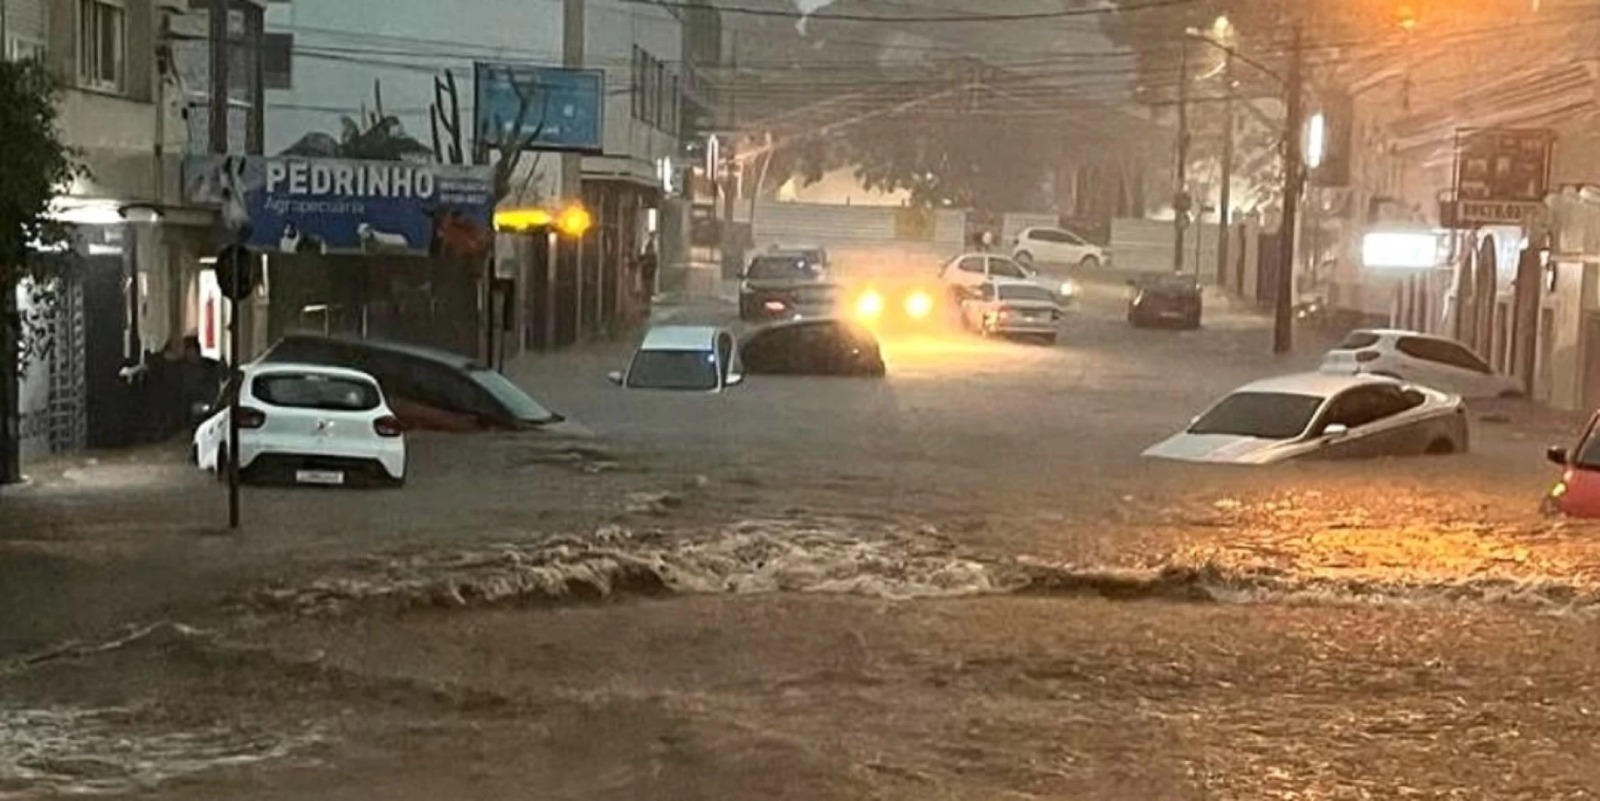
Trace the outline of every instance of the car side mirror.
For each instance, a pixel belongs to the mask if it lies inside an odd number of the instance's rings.
[[[616,385],[621,386],[624,381],[624,375],[622,371],[611,371],[607,373],[607,380]]]
[[[1349,426],[1339,423],[1330,423],[1323,429],[1322,436],[1330,439],[1343,437],[1349,433]]]
[[[730,387],[737,386],[743,383],[744,379],[744,375],[741,373],[734,373],[730,372],[725,379],[725,386]]]
[[[1547,449],[1546,453],[1546,457],[1550,462],[1563,467],[1569,466],[1569,454],[1567,448],[1558,446],[1552,446]]]

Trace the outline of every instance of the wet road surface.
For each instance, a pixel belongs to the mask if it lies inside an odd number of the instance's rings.
[[[251,488],[245,534],[218,536],[222,493],[169,452],[62,466],[8,499],[0,533],[5,654],[34,654],[0,676],[0,798],[84,785],[124,793],[153,783],[174,798],[439,798],[525,795],[558,798],[1580,798],[1597,786],[1591,712],[1592,612],[1600,598],[1600,532],[1533,513],[1553,473],[1541,460],[1543,445],[1569,437],[1573,420],[1512,402],[1487,405],[1503,423],[1475,419],[1473,454],[1249,470],[1150,463],[1136,454],[1240,382],[1315,364],[1315,350],[1274,360],[1266,327],[1249,313],[1211,313],[1202,332],[1131,331],[1121,320],[1116,287],[1094,291],[1053,348],[949,336],[886,339],[887,380],[757,378],[720,397],[621,392],[603,379],[627,357],[626,343],[528,361],[507,371],[544,402],[579,419],[595,436],[418,437],[406,490],[357,493]],[[68,637],[113,644],[120,623],[180,619],[204,631],[159,626],[112,648],[48,649]],[[680,320],[726,320],[729,307],[688,308]]]

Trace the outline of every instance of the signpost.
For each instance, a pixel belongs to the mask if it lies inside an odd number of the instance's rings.
[[[230,302],[228,327],[229,333],[229,362],[232,375],[230,383],[239,383],[228,394],[228,422],[227,474],[230,530],[240,526],[240,434],[239,419],[240,401],[243,387],[239,364],[240,358],[241,323],[239,311],[239,304],[253,292],[259,277],[255,257],[241,244],[233,244],[223,249],[217,258],[216,269],[221,292]]]
[[[1441,215],[1446,226],[1453,229],[1472,229],[1488,225],[1519,226],[1541,209],[1548,189],[1554,134],[1546,129],[1464,129],[1457,132],[1454,172],[1454,200],[1447,203]]]

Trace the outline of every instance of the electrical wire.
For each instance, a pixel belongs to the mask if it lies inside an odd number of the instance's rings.
[[[1064,9],[1054,11],[940,15],[875,15],[819,11],[807,13],[796,10],[767,9],[741,6],[685,3],[680,0],[616,0],[624,4],[645,5],[682,9],[707,9],[726,14],[799,20],[827,20],[872,23],[918,24],[1035,21],[1099,16],[1191,5],[1200,0],[1150,0],[1137,4]]]

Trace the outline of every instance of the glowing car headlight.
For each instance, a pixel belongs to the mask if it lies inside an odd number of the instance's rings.
[[[883,296],[874,290],[868,290],[858,297],[855,306],[856,313],[859,317],[871,319],[879,317],[883,313],[884,303]]]
[[[924,291],[916,291],[908,296],[905,303],[906,314],[915,319],[921,319],[930,315],[934,305],[932,297]]]
[[[1071,298],[1077,294],[1078,290],[1077,284],[1074,281],[1068,280],[1062,283],[1059,291],[1062,297]]]

